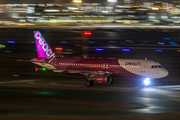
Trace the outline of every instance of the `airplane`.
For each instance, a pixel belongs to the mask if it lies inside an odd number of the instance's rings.
[[[168,71],[164,68],[162,67],[160,63],[153,61],[145,59],[146,60],[136,59],[103,59],[81,58],[63,58],[57,57],[44,38],[40,31],[33,31],[37,50],[38,58],[32,58],[31,62],[43,68],[37,68],[36,66],[36,71],[42,69],[53,70],[51,71],[62,73],[75,75],[73,74],[79,74],[87,77],[88,78],[86,84],[88,86],[93,86],[95,82],[96,83],[101,84],[112,84],[113,82],[113,78],[120,77],[130,78],[135,79],[137,78],[143,80],[143,82],[147,87],[150,83],[151,78],[152,79],[163,78],[167,76],[168,75]]]

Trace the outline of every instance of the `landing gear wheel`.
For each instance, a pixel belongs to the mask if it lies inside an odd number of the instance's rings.
[[[87,81],[86,84],[88,86],[93,86],[94,84],[95,83],[91,80],[89,81]]]
[[[113,78],[111,82],[109,83],[112,84],[113,84],[114,80],[113,82]]]

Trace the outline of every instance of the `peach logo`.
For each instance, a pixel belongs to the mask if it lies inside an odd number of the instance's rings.
[[[50,47],[47,45],[49,44],[45,43],[44,37],[43,39],[42,36],[40,32],[38,32],[35,34],[35,38],[39,40],[39,44],[42,46],[43,51],[46,52],[46,55],[49,56],[52,54],[52,50],[48,48]]]
[[[136,66],[140,66],[142,64],[139,62],[125,62],[125,66],[129,65]]]

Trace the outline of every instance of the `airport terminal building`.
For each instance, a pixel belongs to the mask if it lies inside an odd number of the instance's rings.
[[[62,3],[58,0],[54,1],[58,3],[49,3],[43,4],[45,3],[39,4],[35,3],[27,4],[0,4],[0,7],[1,21],[12,21],[16,23],[24,23],[43,24],[47,25],[56,24],[62,24],[66,23],[70,24],[79,23],[118,23],[129,24],[145,22],[153,22],[159,20],[168,21],[172,18],[168,11],[164,9],[154,8],[148,8],[144,6],[135,6],[131,5],[127,6],[121,5],[122,2],[119,2],[119,5],[115,5],[106,1],[99,3],[75,3],[66,1],[66,3]]]

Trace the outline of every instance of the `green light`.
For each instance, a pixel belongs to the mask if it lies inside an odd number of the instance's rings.
[[[46,96],[52,95],[56,94],[54,92],[44,91],[35,91],[35,93],[33,94]]]
[[[42,68],[43,71],[47,70],[45,69],[47,68]]]
[[[48,95],[53,94],[51,92],[41,91],[37,93],[40,95]]]

